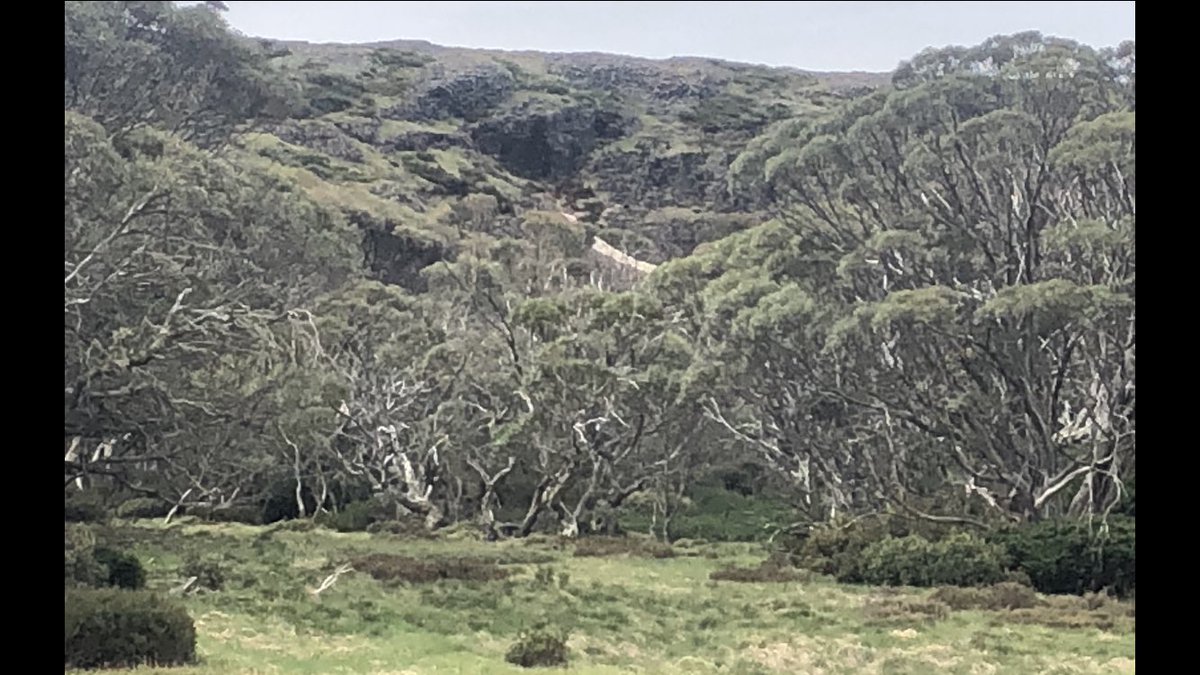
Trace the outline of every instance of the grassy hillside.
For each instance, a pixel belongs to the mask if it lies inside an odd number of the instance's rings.
[[[298,178],[316,199],[349,213],[368,230],[400,238],[398,252],[430,247],[435,258],[454,254],[452,206],[471,195],[490,195],[498,201],[500,214],[515,217],[522,211],[547,207],[583,210],[592,229],[629,254],[656,262],[686,254],[698,244],[727,233],[719,229],[700,234],[645,227],[665,210],[747,215],[746,223],[758,220],[756,204],[733,198],[726,189],[727,168],[748,142],[776,121],[820,115],[845,99],[887,81],[884,74],[824,74],[689,58],[659,61],[600,54],[551,54],[446,48],[421,42],[401,41],[370,45],[321,45],[286,42],[280,63],[304,101],[292,118],[241,139],[240,151],[270,163],[277,171]],[[413,276],[390,268],[407,262],[379,260],[377,272],[390,281]]]
[[[570,673],[598,673],[1133,673],[1134,633],[1131,602],[1043,596],[1036,607],[1007,610],[954,610],[930,597],[930,590],[844,586],[819,577],[782,583],[744,583],[709,579],[716,569],[759,564],[764,555],[756,546],[681,541],[665,559],[639,553],[582,558],[573,545],[546,538],[485,544],[450,532],[436,539],[411,539],[388,535],[193,523],[183,520],[166,527],[148,520],[119,526],[107,536],[128,544],[148,566],[148,587],[168,590],[199,570],[219,570],[222,590],[199,590],[184,597],[198,631],[200,664],[195,667],[135,670],[180,675],[216,673],[523,673],[503,656],[520,633],[544,621],[569,631]],[[369,573],[383,568],[380,556],[411,556],[433,566],[445,559],[474,560],[507,571],[507,578],[490,581],[380,582]],[[307,591],[347,560],[360,562],[316,599]]]

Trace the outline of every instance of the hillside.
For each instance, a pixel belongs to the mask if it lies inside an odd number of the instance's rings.
[[[344,210],[370,234],[382,254],[372,262],[383,279],[412,285],[416,267],[454,253],[454,208],[478,194],[495,198],[501,227],[525,211],[541,209],[577,211],[590,230],[629,255],[655,263],[689,253],[694,247],[760,220],[759,204],[728,193],[728,166],[751,139],[777,120],[820,115],[851,96],[887,81],[886,74],[815,73],[698,59],[649,60],[600,54],[547,54],[447,48],[421,42],[400,41],[369,45],[280,44],[290,53],[279,62],[301,89],[307,105],[298,115],[242,140],[243,149],[298,177],[315,198]]]

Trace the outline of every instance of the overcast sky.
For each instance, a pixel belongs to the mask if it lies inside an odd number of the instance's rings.
[[[993,35],[1035,30],[1102,48],[1134,37],[1134,2],[552,2],[277,2],[229,1],[226,18],[233,27],[251,36],[319,42],[371,42],[398,39],[420,39],[443,45],[514,50],[563,51],[597,51],[648,57],[699,56],[806,69],[887,71],[927,46],[974,45]]]

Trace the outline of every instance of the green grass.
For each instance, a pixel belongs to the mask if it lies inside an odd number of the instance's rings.
[[[147,521],[118,527],[107,536],[133,549],[147,566],[149,587],[164,590],[182,582],[179,568],[190,554],[218,561],[227,574],[224,589],[188,596],[184,601],[197,623],[199,664],[192,667],[133,671],[186,674],[233,673],[523,673],[503,657],[520,632],[544,621],[570,629],[570,673],[1053,673],[1133,673],[1134,619],[1122,615],[1108,628],[1065,629],[1007,620],[1006,612],[962,611],[932,623],[917,615],[875,622],[862,610],[867,602],[884,596],[921,601],[930,591],[840,586],[824,579],[803,583],[710,582],[712,571],[731,564],[753,565],[765,556],[754,544],[707,544],[681,549],[677,558],[573,557],[572,545],[546,539],[485,544],[460,535],[425,541],[327,531],[180,522],[167,527]],[[486,582],[382,583],[356,571],[344,575],[316,601],[308,592],[339,564],[366,553],[390,553],[417,558],[472,557],[491,559],[513,572],[507,579]]]

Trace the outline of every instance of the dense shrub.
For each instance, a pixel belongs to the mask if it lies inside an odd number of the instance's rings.
[[[648,557],[661,559],[675,557],[675,552],[671,546],[651,539],[628,537],[593,536],[581,538],[576,541],[574,555],[578,557],[603,557],[623,555],[629,555],[639,557]]]
[[[377,553],[359,557],[350,561],[353,569],[366,573],[379,581],[402,581],[412,583],[427,583],[443,580],[489,581],[502,579],[509,576],[509,571],[499,567],[494,561],[469,558],[432,558],[420,559],[397,555]]]
[[[566,644],[568,637],[567,633],[543,628],[521,634],[506,654],[505,661],[526,668],[537,667],[564,666],[568,660],[568,650]]]
[[[195,658],[195,631],[193,622],[183,607],[148,592],[110,589],[70,589],[66,591],[65,614],[65,663],[67,668],[120,668],[148,664],[164,666],[191,663]]]
[[[821,574],[832,575],[844,583],[859,583],[863,581],[862,570],[862,554],[870,545],[888,538],[889,530],[886,524],[877,519],[865,519],[847,523],[833,523],[816,526],[808,530],[805,537],[796,544],[786,540],[781,542],[785,548],[797,548],[796,556],[800,565]]]
[[[64,501],[64,522],[83,523],[93,523],[107,521],[109,513],[100,496],[94,492],[81,492],[74,491],[66,493]]]
[[[172,506],[163,500],[143,497],[128,500],[120,504],[115,511],[118,518],[133,519],[164,518],[170,511]]]
[[[745,495],[740,492],[719,487],[702,487],[692,490],[691,502],[672,519],[669,529],[670,538],[702,539],[713,541],[763,541],[771,535],[772,528],[794,520],[794,511],[786,502],[764,495]],[[651,522],[650,507],[624,508],[619,518],[621,527],[624,531],[647,532]]]
[[[108,571],[105,578],[108,585],[124,589],[136,590],[144,587],[146,578],[145,570],[137,557],[131,553],[107,547],[97,547],[94,551],[94,559]]]
[[[220,560],[203,557],[192,553],[185,560],[179,570],[180,575],[187,579],[196,577],[195,587],[203,588],[214,591],[222,590],[226,580],[226,572]]]
[[[375,500],[367,500],[349,503],[339,509],[336,513],[330,512],[322,512],[316,519],[317,523],[340,532],[356,532],[367,531],[370,526],[377,522],[384,521],[395,514]]]
[[[1099,522],[1093,523],[1090,529],[1086,522],[1048,521],[1005,528],[992,532],[989,539],[1004,547],[1014,567],[1028,575],[1034,588],[1042,593],[1061,594],[1076,594],[1107,589],[1120,596],[1129,594],[1135,587],[1135,519],[1128,517],[1115,516],[1109,518],[1107,536],[1101,536]]]
[[[865,582],[882,585],[921,586],[942,585],[965,586],[996,583],[1004,579],[1005,559],[1003,548],[968,533],[957,533],[935,543],[917,535],[889,538],[870,545],[862,553],[861,575]]]
[[[69,587],[80,586],[91,587],[104,585],[107,581],[108,570],[95,559],[95,537],[87,526],[80,524],[66,524],[65,529],[65,553],[64,557],[65,577],[65,585]]]

